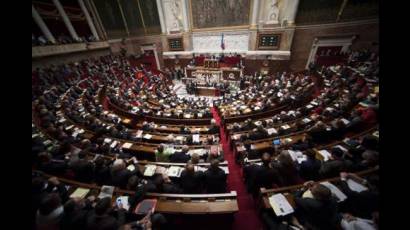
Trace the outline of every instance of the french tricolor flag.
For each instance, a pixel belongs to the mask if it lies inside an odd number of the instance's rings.
[[[221,49],[224,50],[225,48],[224,38],[224,34],[222,32],[221,43]]]

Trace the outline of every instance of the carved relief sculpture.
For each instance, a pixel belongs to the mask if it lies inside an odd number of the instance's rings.
[[[277,24],[279,23],[278,18],[279,20],[279,13],[278,0],[271,0],[269,3],[269,7],[266,20],[266,24]]]

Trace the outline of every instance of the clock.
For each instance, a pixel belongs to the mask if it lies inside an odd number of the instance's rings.
[[[263,33],[259,33],[258,36],[258,49],[261,50],[276,50],[280,48],[280,41],[281,35],[279,34]]]

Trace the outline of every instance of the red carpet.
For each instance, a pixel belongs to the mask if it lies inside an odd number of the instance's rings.
[[[231,229],[238,230],[259,230],[263,228],[261,222],[259,218],[258,211],[256,207],[256,203],[253,199],[252,195],[247,193],[245,185],[242,179],[242,172],[241,167],[236,164],[234,158],[233,152],[230,150],[228,141],[226,139],[226,135],[225,131],[222,127],[220,128],[221,142],[223,148],[225,160],[229,161],[228,162],[229,174],[227,179],[228,185],[228,191],[236,191],[239,209],[238,213],[235,214],[235,219]],[[220,125],[221,119],[215,108],[212,108],[211,111],[215,120],[218,125]]]

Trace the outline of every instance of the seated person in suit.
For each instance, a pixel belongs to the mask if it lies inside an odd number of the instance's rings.
[[[219,126],[217,126],[216,121],[213,119],[211,119],[211,125],[208,131],[208,133],[212,134],[217,133],[219,133]]]
[[[306,229],[331,230],[335,230],[340,223],[340,219],[337,210],[337,203],[332,197],[331,191],[323,185],[316,183],[312,181],[309,181],[304,184],[305,185],[303,190],[296,192],[294,200],[296,205],[295,210],[295,215],[302,224]],[[313,197],[302,197],[304,192],[309,189]]]
[[[200,163],[201,159],[200,161],[200,157],[197,153],[193,153],[191,156],[191,160],[190,158],[189,162],[195,165],[199,163]]]
[[[272,167],[271,162],[272,162],[271,155],[268,153],[263,153],[262,158],[262,164],[261,166],[257,165],[251,165],[254,167],[249,168],[247,173],[248,181],[247,179],[248,185],[248,190],[252,192],[253,196],[259,194],[259,190],[261,187],[268,188],[266,189],[272,188],[274,184],[280,184],[279,177],[279,175],[276,169]]]
[[[371,219],[366,219],[354,216],[349,213],[347,213],[343,214],[343,218],[341,221],[341,228],[344,230],[375,230],[379,229],[378,221],[379,217],[379,216],[378,212],[373,213],[373,218]]]
[[[226,185],[227,187],[226,180],[227,178],[225,172],[220,168],[219,167],[219,161],[215,159],[211,161],[210,167],[204,174],[204,180],[207,193],[225,193],[226,191]]]
[[[37,213],[36,216],[36,229],[40,230],[53,229],[59,229],[59,223],[62,217],[64,212],[64,208],[61,202],[61,200],[58,194],[54,193],[50,193],[45,196],[42,199],[39,204],[39,208]]]
[[[195,169],[193,164],[189,163],[187,163],[184,172],[183,170],[180,177],[180,181],[181,189],[182,187],[184,193],[191,194],[196,194],[201,193],[202,188],[203,174],[202,172],[195,172]]]
[[[94,174],[94,166],[91,162],[87,160],[87,153],[83,151],[81,151],[78,155],[78,160],[74,161],[71,165],[71,167],[74,173],[74,179],[81,182],[89,183],[93,180]]]
[[[352,173],[340,172],[341,181],[340,186],[342,192],[348,197],[346,205],[346,211],[354,215],[355,216],[367,219],[372,219],[372,213],[380,210],[378,205],[379,201],[379,175],[371,175],[365,179],[360,177]],[[361,192],[352,191],[347,184],[347,179],[351,179],[367,187],[369,189]]]
[[[312,180],[318,180],[319,178],[319,171],[321,167],[321,161],[316,158],[316,154],[314,150],[310,149],[309,149],[304,152],[304,153],[307,157],[306,161],[304,161],[300,164],[299,173],[301,177],[302,178],[307,181]]]
[[[129,178],[134,175],[137,175],[137,169],[133,170],[132,172],[128,170],[125,161],[122,159],[116,159],[113,164],[111,168],[111,174],[112,184],[123,189],[125,189],[128,183]]]
[[[71,199],[67,201],[64,205],[64,214],[60,222],[60,230],[81,229],[85,229],[86,222],[87,218],[87,216],[91,214],[93,207],[92,205],[95,198],[94,196],[90,196],[86,198],[88,199]]]
[[[296,166],[292,159],[290,155],[287,151],[282,151],[277,158],[277,159],[278,160],[273,162],[273,166],[277,171],[279,175],[280,186],[288,186],[296,184],[301,181],[300,180]]]
[[[339,148],[334,147],[331,151],[331,159],[323,163],[319,171],[320,176],[323,178],[329,178],[338,176],[340,172],[345,171],[349,171],[352,169],[353,163],[349,160],[344,159],[343,156],[344,155],[343,151]]]
[[[169,157],[169,161],[175,163],[186,163],[190,160],[190,156],[188,155],[187,154],[189,150],[189,147],[186,145],[185,144],[182,148],[182,151],[178,152],[174,152],[176,153],[170,155]]]
[[[88,216],[86,224],[86,229],[91,229],[95,230],[100,229],[118,229],[125,221],[125,209],[118,209],[116,213],[112,210],[112,202],[110,197],[106,197],[99,200],[96,205],[92,213]]]

